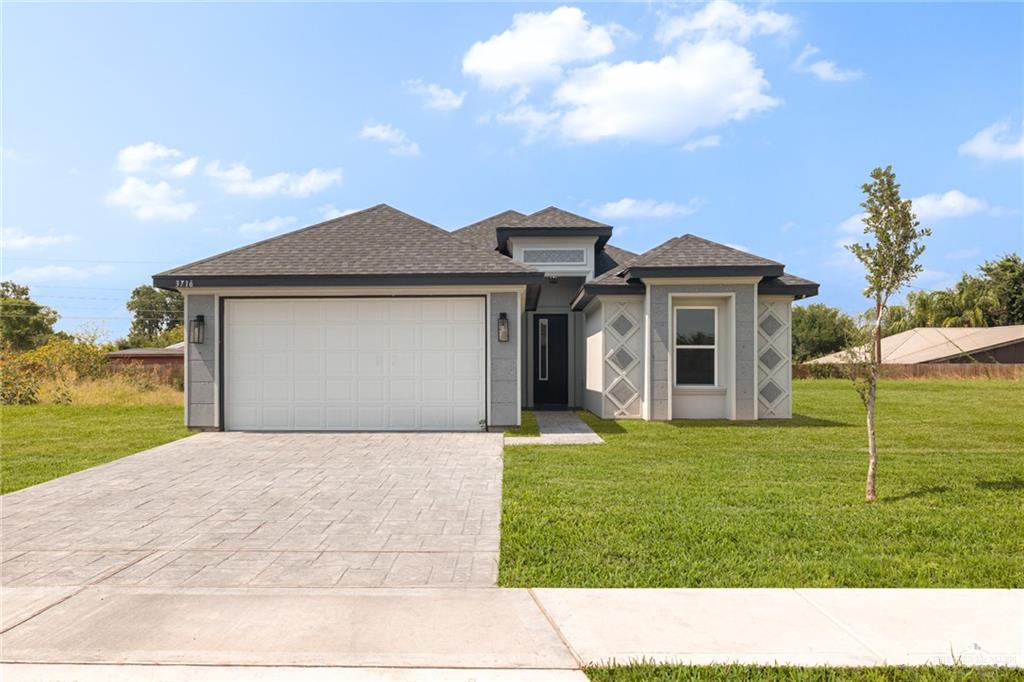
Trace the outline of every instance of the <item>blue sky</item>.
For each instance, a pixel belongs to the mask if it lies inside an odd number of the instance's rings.
[[[35,297],[60,311],[64,330],[99,323],[112,335],[124,334],[129,321],[123,303],[131,289],[157,271],[382,201],[449,229],[511,207],[527,213],[553,204],[615,225],[614,243],[639,252],[678,234],[693,233],[782,261],[790,271],[822,282],[820,301],[852,311],[863,309],[861,274],[839,244],[855,236],[861,184],[874,166],[892,164],[924,223],[933,228],[918,287],[946,286],[985,259],[1024,249],[1024,6],[1017,4],[716,4],[485,5],[3,4],[3,276],[31,285]]]

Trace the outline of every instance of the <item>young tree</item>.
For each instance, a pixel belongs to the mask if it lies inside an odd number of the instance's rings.
[[[813,303],[805,306],[794,306],[792,312],[792,330],[793,356],[798,362],[802,362],[840,351],[848,347],[855,334],[856,329],[854,321],[850,316],[838,309],[821,303]]]
[[[868,452],[869,458],[866,488],[866,499],[873,502],[876,498],[877,451],[875,428],[875,411],[878,377],[880,372],[882,327],[885,312],[891,298],[914,279],[923,269],[919,259],[925,248],[921,240],[932,233],[928,228],[921,228],[912,209],[912,201],[900,198],[900,187],[891,166],[876,168],[870,173],[872,181],[861,186],[866,198],[861,205],[864,210],[864,234],[868,236],[868,242],[851,244],[847,247],[864,266],[866,283],[864,293],[874,304],[874,318],[870,329],[871,341],[865,370],[855,384],[867,412]]]
[[[31,300],[28,287],[10,281],[0,282],[0,341],[14,350],[19,351],[30,350],[44,343],[49,336],[53,334],[53,326],[59,317],[55,311]]]

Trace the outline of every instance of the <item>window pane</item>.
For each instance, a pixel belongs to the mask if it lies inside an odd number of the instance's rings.
[[[715,379],[715,349],[676,349],[676,385],[714,385]]]
[[[715,345],[715,311],[711,309],[676,309],[676,345]]]

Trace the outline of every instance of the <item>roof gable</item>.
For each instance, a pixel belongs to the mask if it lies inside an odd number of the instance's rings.
[[[252,244],[160,273],[154,278],[210,277],[324,277],[423,275],[540,275],[535,269],[459,239],[442,229],[384,204],[373,207]]]
[[[523,213],[513,210],[507,210],[453,231],[452,235],[479,247],[493,250],[497,248],[496,228],[505,225],[518,219],[527,217]]]
[[[550,206],[544,209],[520,218],[505,225],[495,226],[518,229],[537,228],[610,228],[610,226],[561,209],[554,206]]]
[[[678,276],[744,274],[777,277],[783,275],[783,264],[690,234],[686,234],[671,239],[637,257],[628,264],[628,277],[653,276]]]

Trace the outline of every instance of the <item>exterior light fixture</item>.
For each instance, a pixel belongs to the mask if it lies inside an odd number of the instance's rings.
[[[498,338],[499,342],[509,342],[509,321],[506,313],[502,312],[499,316],[497,324]]]
[[[195,318],[189,321],[189,341],[194,344],[200,344],[204,343],[205,333],[205,322],[204,315],[196,315]]]

